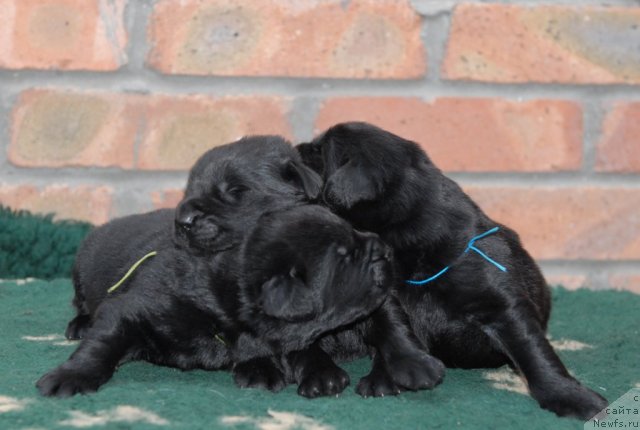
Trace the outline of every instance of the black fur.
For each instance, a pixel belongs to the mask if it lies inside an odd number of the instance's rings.
[[[324,177],[323,200],[335,212],[349,221],[358,229],[375,232],[394,249],[399,274],[403,280],[420,280],[430,277],[449,264],[454,267],[436,280],[420,287],[400,281],[393,291],[408,316],[410,326],[426,350],[449,366],[466,368],[493,367],[509,364],[526,379],[531,394],[542,407],[561,415],[588,420],[608,404],[604,398],[581,384],[569,374],[545,336],[551,306],[549,289],[537,265],[522,246],[516,233],[486,216],[455,182],[445,177],[416,144],[366,123],[344,123],[332,127],[311,143],[299,145],[298,149],[309,166],[315,168]],[[357,350],[362,340],[352,332],[344,332],[338,335],[325,337],[320,343],[332,357],[349,346]],[[498,225],[500,230],[476,243],[481,250],[508,269],[505,274],[475,252],[464,253],[469,240]],[[377,390],[385,394],[389,392],[384,387]],[[384,381],[385,375],[381,370],[379,380]],[[379,336],[389,336],[385,330]]]
[[[81,247],[74,270],[75,299],[78,315],[68,324],[67,337],[83,339],[69,360],[40,378],[36,385],[43,395],[61,397],[94,391],[109,379],[120,362],[139,359],[183,369],[233,369],[235,378],[240,386],[261,386],[275,391],[296,378],[292,368],[279,362],[278,357],[307,347],[323,333],[362,318],[381,305],[392,277],[389,249],[375,235],[356,233],[350,225],[320,206],[300,205],[318,195],[320,183],[318,176],[303,165],[294,149],[284,140],[273,137],[254,137],[209,151],[192,169],[185,196],[174,219],[173,211],[165,210],[118,219],[94,230]],[[125,283],[110,295],[106,292],[135,261],[153,249],[159,254],[142,264]],[[325,366],[325,374],[341,380],[344,372]],[[346,262],[341,251],[344,246],[354,250],[354,257]],[[172,240],[175,221],[177,246]]]

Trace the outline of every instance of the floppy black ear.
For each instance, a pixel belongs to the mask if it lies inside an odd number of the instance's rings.
[[[317,199],[322,188],[322,181],[319,175],[310,168],[299,161],[292,160],[287,162],[283,175],[288,181],[296,181],[303,189],[307,197],[312,200]]]
[[[370,201],[375,199],[378,195],[378,190],[376,184],[364,170],[361,166],[349,162],[333,173],[327,180],[324,188],[323,197],[326,202],[332,206],[336,206],[343,209],[350,209],[357,203],[364,201]]]
[[[310,289],[299,279],[294,277],[283,275],[276,275],[262,285],[262,300],[264,313],[270,316],[292,322],[310,319],[314,314],[313,299]]]

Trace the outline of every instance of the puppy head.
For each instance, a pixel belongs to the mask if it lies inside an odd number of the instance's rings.
[[[177,243],[203,252],[214,253],[239,245],[245,233],[263,212],[297,203],[315,200],[321,191],[321,178],[303,163],[294,148],[284,139],[274,136],[254,136],[244,138],[236,142],[211,149],[198,160],[190,172],[184,198],[176,209],[175,236]]]
[[[321,334],[357,320],[369,314],[382,303],[393,280],[391,249],[374,234],[357,232],[348,223],[321,206],[305,205],[264,215],[243,245],[242,260],[241,302],[243,307],[241,318],[261,336],[282,352],[303,348],[312,342]]]
[[[431,168],[435,168],[421,149],[414,143],[367,123],[354,122],[339,124],[329,129],[312,142],[299,149],[303,159],[322,175],[324,179],[322,198],[332,210],[348,219],[358,228],[374,231],[379,231],[402,217],[410,215],[415,202],[425,197],[429,190],[423,173]],[[323,163],[317,162],[320,157]]]

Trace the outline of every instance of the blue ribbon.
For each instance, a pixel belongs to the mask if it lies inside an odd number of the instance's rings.
[[[476,241],[481,239],[489,235],[496,233],[499,229],[499,227],[494,227],[486,232],[477,236],[473,237],[468,243],[463,255],[468,253],[470,249],[475,252],[487,261],[492,264],[496,267],[503,272],[507,271],[506,267],[500,264],[488,256],[474,245]],[[426,279],[418,281],[408,280],[407,283],[414,285],[423,285],[433,281],[447,272],[451,267],[451,265],[447,266],[436,274]]]

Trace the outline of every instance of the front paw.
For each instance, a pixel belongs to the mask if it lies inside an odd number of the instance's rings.
[[[375,397],[394,396],[399,394],[403,391],[401,387],[395,384],[394,382],[385,370],[381,368],[377,369],[375,368],[367,375],[360,380],[356,388],[356,393],[365,398],[370,397]]]
[[[558,384],[554,390],[540,390],[539,394],[532,387],[531,392],[532,396],[537,400],[542,408],[549,410],[562,417],[573,417],[585,421],[591,419],[607,406],[608,402],[605,398],[574,380],[571,380],[565,383]]]
[[[52,397],[69,397],[78,394],[85,394],[97,391],[99,387],[109,379],[111,375],[98,371],[92,371],[70,368],[65,368],[64,365],[49,372],[43,376],[37,381],[36,386],[42,395]]]
[[[242,363],[236,364],[233,370],[233,377],[236,384],[242,388],[260,388],[275,392],[282,390],[286,385],[284,375],[273,363],[270,359],[262,359],[260,358],[247,361]]]
[[[424,352],[410,354],[393,356],[385,360],[387,371],[394,383],[408,390],[432,389],[443,381],[445,370],[445,366],[440,360]]]
[[[336,395],[342,392],[350,383],[350,379],[347,373],[343,369],[333,364],[323,369],[314,371],[313,374],[305,375],[300,383],[297,391],[299,395],[309,398],[314,398],[324,396]]]
[[[83,339],[91,324],[91,320],[89,315],[80,314],[73,319],[69,322],[65,332],[65,337],[69,340],[78,340]]]

